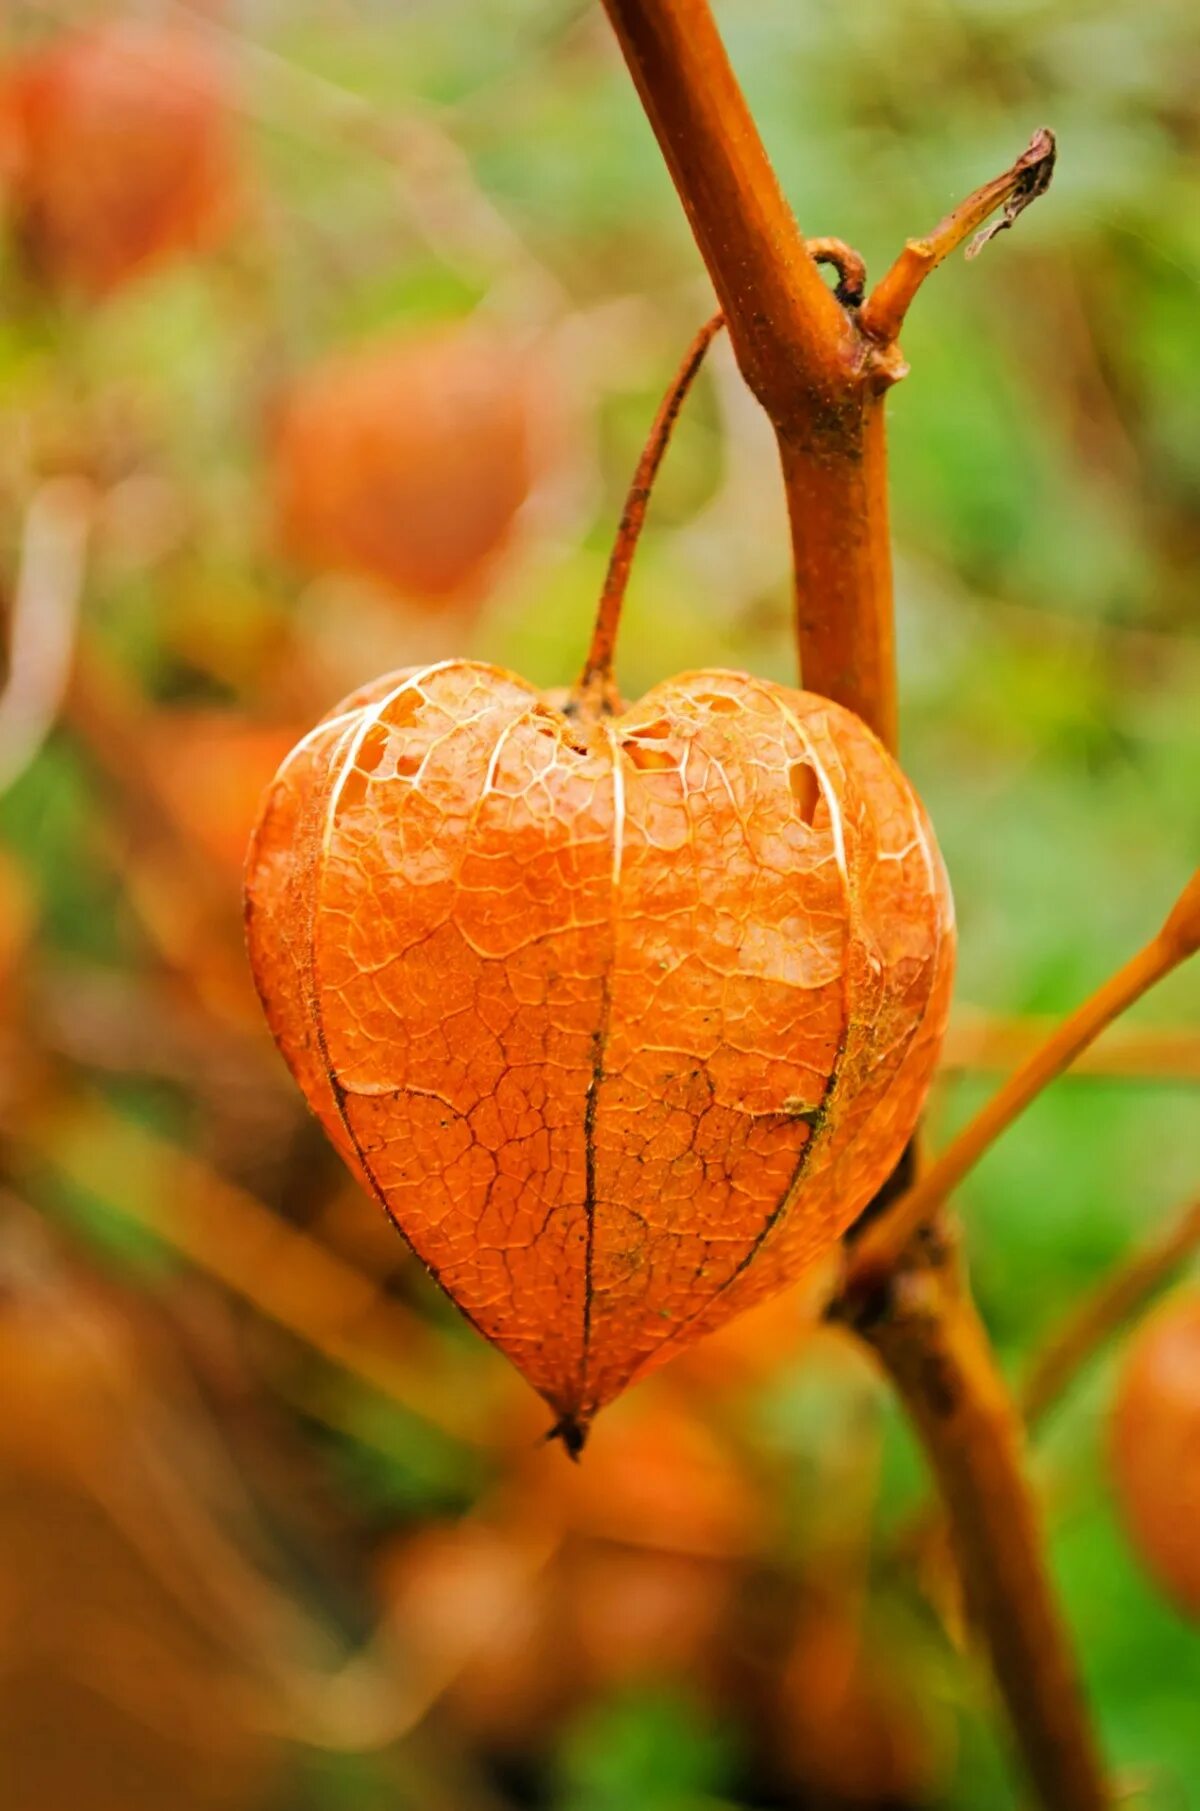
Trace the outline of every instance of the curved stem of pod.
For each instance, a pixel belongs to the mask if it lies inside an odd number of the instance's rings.
[[[678,417],[710,345],[725,321],[719,311],[699,330],[660,405],[628,491],[605,579],[590,647],[575,693],[582,704],[603,712],[611,712],[617,703],[613,673],[616,637],[628,581],[654,482]]]

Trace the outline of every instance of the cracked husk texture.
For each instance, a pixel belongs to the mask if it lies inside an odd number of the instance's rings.
[[[248,858],[247,921],[253,972],[274,1034],[301,1088],[342,1155],[452,1298],[577,1433],[624,1387],[735,1314],[788,1285],[852,1223],[892,1171],[917,1121],[945,1026],[953,969],[953,911],[943,868],[923,810],[899,769],[862,722],[828,700],[728,671],[695,672],[665,682],[617,718],[570,715],[515,675],[479,662],[454,660],[389,676],[347,700],[293,750],[270,789]]]

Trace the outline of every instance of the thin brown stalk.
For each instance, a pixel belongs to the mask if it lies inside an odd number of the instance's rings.
[[[601,594],[592,640],[575,694],[581,703],[603,710],[614,710],[618,701],[613,672],[617,632],[631,568],[641,534],[653,485],[679,414],[711,344],[725,318],[718,312],[696,334],[658,409],[628,492]]]

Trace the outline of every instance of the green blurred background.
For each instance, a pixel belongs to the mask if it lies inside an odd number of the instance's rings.
[[[816,1317],[806,1289],[655,1377],[602,1417],[579,1475],[536,1443],[544,1419],[514,1374],[461,1324],[321,1145],[260,1024],[240,953],[238,855],[274,760],[343,691],[393,665],[467,651],[559,685],[577,671],[623,491],[657,399],[712,293],[598,4],[538,0],[244,0],[227,6],[142,8],[218,57],[239,174],[226,230],[98,295],[57,280],[31,253],[12,189],[0,316],[0,588],[13,646],[0,729],[0,1124],[7,1140],[0,1212],[0,1803],[14,1811],[391,1811],[1007,1808],[1023,1802],[937,1563],[915,1570],[896,1551],[923,1489],[920,1461],[885,1387]],[[928,1127],[940,1142],[1036,1033],[1148,936],[1200,853],[1200,441],[1195,364],[1200,324],[1200,19],[1191,0],[727,0],[718,10],[734,61],[803,226],[850,240],[873,272],[1050,123],[1061,146],[1052,193],[975,263],[950,262],[924,291],[903,336],[912,374],[889,401],[904,757],[936,824],[957,897],[962,947],[954,1024]],[[483,575],[434,599],[299,552],[277,519],[279,423],[307,370],[397,335],[416,349],[467,317],[521,392],[530,495]],[[1184,971],[1024,1118],[961,1191],[973,1273],[987,1320],[1014,1374],[1082,1289],[1197,1190],[1200,974]],[[682,667],[720,663],[792,679],[786,532],[771,439],[721,345],[677,431],[636,569],[618,663],[627,695]],[[1119,1533],[1105,1470],[1110,1353],[1082,1376],[1036,1448],[1054,1562],[1108,1750],[1139,1805],[1200,1807],[1200,1636],[1155,1594]],[[98,17],[96,8],[16,3],[0,27],[7,68]],[[512,451],[465,443],[443,512],[464,522]]]

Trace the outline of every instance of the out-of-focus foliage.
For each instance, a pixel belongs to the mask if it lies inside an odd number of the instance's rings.
[[[816,1282],[685,1357],[601,1420],[580,1473],[537,1443],[543,1424],[515,1375],[456,1318],[315,1135],[260,1023],[240,948],[238,848],[280,750],[347,689],[389,667],[466,650],[558,684],[576,672],[623,488],[659,391],[712,295],[599,6],[571,0],[253,0],[136,9],[194,29],[228,68],[239,165],[236,227],[200,257],[164,259],[89,302],[30,260],[9,192],[0,320],[0,591],[15,650],[0,722],[0,1121],[6,1141],[0,1241],[0,1525],[0,1765],[13,1811],[194,1806],[223,1811],[488,1811],[890,1806],[999,1811],[1018,1802],[981,1678],[943,1630],[945,1576],[914,1578],[895,1547],[922,1489],[920,1464],[888,1394],[835,1334],[818,1331]],[[974,265],[948,264],[922,296],[903,337],[913,373],[890,401],[905,759],[935,818],[961,915],[959,1006],[929,1134],[942,1139],[987,1087],[990,1050],[1077,999],[1151,930],[1200,851],[1200,438],[1194,364],[1200,317],[1200,24],[1190,0],[866,0],[857,6],[730,0],[719,9],[738,68],[804,226],[857,244],[873,270],[1050,122],[1062,147],[1052,194]],[[280,530],[273,451],[292,389],[320,361],[471,322],[542,374],[550,442],[484,598],[442,608],[345,571],[306,568]],[[975,1281],[1006,1362],[1016,1368],[1080,1290],[1197,1185],[1198,973],[1182,971],[1109,1041],[1109,1070],[1059,1084],[1003,1142],[962,1192]],[[786,540],[770,439],[722,349],[677,432],[635,576],[620,658],[627,693],[686,665],[729,664],[790,678]],[[1200,1636],[1157,1596],[1118,1533],[1102,1464],[1111,1362],[1097,1363],[1047,1430],[1038,1461],[1054,1560],[1109,1751],[1149,1805],[1181,1811],[1200,1791]],[[23,0],[0,27],[6,69],[101,11],[69,0]],[[9,108],[0,112],[0,169],[13,168]]]

